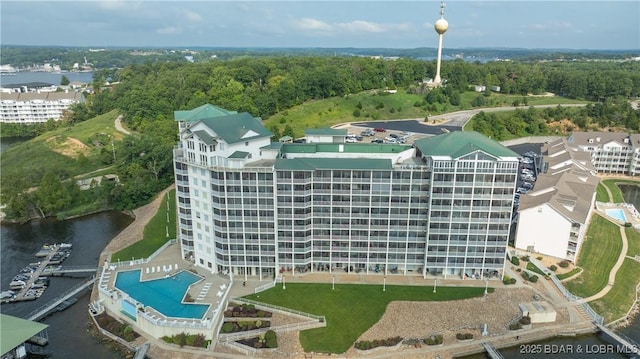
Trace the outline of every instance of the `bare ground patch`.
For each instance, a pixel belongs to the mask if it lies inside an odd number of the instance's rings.
[[[53,136],[46,140],[47,145],[55,152],[69,157],[76,158],[80,156],[80,154],[85,154],[89,149],[89,147],[80,141],[76,139],[71,137]]]

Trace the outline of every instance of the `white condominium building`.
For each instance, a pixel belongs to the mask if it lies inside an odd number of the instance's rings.
[[[0,122],[5,123],[16,123],[27,124],[44,123],[50,120],[59,120],[63,118],[63,114],[71,105],[84,101],[84,97],[81,92],[11,92],[11,93],[0,93]]]
[[[578,148],[591,154],[591,161],[599,173],[628,175],[635,176],[640,175],[640,135],[620,132],[573,132],[567,139],[568,144]]]
[[[419,140],[412,145],[334,142],[345,137],[342,133],[315,130],[308,136],[311,143],[271,143],[272,134],[257,119],[246,113],[234,113],[208,104],[190,111],[175,111],[175,118],[180,124],[179,144],[174,153],[179,225],[179,237],[184,257],[213,272],[230,272],[239,275],[269,278],[280,273],[298,273],[324,271],[341,271],[365,274],[436,275],[451,278],[502,276],[505,261],[520,155],[476,132],[453,132]],[[322,137],[331,138],[330,142],[317,142]]]

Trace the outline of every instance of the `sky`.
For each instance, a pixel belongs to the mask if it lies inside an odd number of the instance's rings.
[[[257,1],[153,1],[107,0],[61,1],[1,0],[0,5],[0,45],[17,45],[101,47],[249,47],[400,48],[437,47],[437,35],[432,25],[440,16],[440,0],[406,1],[328,1]],[[452,0],[446,2],[445,17],[450,26],[443,39],[444,48],[471,48],[476,47],[545,49],[640,49],[640,0],[610,1],[576,1],[512,0],[506,1]]]

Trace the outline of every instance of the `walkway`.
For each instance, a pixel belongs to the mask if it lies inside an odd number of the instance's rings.
[[[116,130],[123,133],[130,136],[131,132],[125,129],[124,128],[121,123],[122,117],[122,115],[119,115],[115,120],[115,126]]]
[[[625,227],[618,224],[621,236],[623,243],[622,249],[617,261],[614,266],[610,272],[608,282],[606,286],[599,292],[587,298],[583,299],[584,302],[592,301],[600,298],[607,294],[611,290],[615,283],[615,278],[617,273],[619,269],[622,265],[626,257],[628,249],[628,241],[626,236]]]

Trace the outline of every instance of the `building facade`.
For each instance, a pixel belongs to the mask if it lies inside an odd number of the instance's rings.
[[[81,92],[14,92],[1,94],[0,109],[0,122],[5,123],[13,123],[28,124],[45,123],[50,120],[61,120],[65,111],[69,109],[71,105],[84,101],[84,97]]]
[[[617,174],[635,176],[640,175],[640,135],[617,132],[573,132],[567,139],[568,144],[588,153],[591,155],[591,161],[598,173],[611,174]]]
[[[271,143],[271,134],[259,121],[246,113],[237,114],[208,104],[190,111],[177,111],[174,116],[180,127],[180,142],[174,152],[180,239],[184,256],[213,272],[230,272],[239,275],[267,278],[283,273],[299,273],[323,271],[340,271],[369,274],[436,275],[451,278],[502,276],[507,247],[519,160],[516,153],[478,133],[454,132],[416,141],[414,145],[368,144],[336,142],[337,134],[328,142],[294,143]]]

